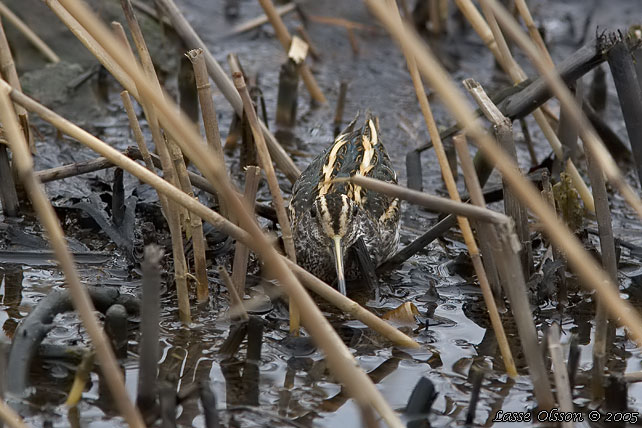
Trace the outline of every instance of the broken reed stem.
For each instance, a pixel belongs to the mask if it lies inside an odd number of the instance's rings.
[[[569,378],[566,365],[564,361],[563,352],[560,342],[560,327],[556,322],[548,328],[548,348],[552,363],[552,369],[554,376],[556,390],[556,394],[560,411],[569,414],[573,411],[573,406],[572,395],[570,387]],[[575,426],[574,422],[564,421],[561,426],[567,428],[571,428]]]
[[[418,101],[426,123],[449,195],[453,202],[461,203],[461,199],[441,140],[439,135],[439,131],[435,122],[417,66],[414,54],[404,47],[402,51],[406,60]],[[457,220],[474,267],[495,334],[499,341],[507,343],[503,327],[492,292],[469,221],[464,217],[458,217]],[[512,377],[516,377],[517,373],[510,350],[507,346],[500,348],[507,372]],[[403,25],[395,0],[388,0],[388,10],[394,14],[393,18],[398,24]]]
[[[177,293],[180,321],[187,325],[192,322],[187,283],[187,265],[183,248],[183,238],[181,228],[181,218],[184,218],[186,213],[182,207],[168,202],[166,214],[172,242],[172,248],[174,264],[174,274]],[[161,160],[164,177],[167,181],[180,188],[181,184],[176,165],[178,155],[170,152],[170,142],[163,136],[155,109],[154,104],[142,96],[142,104],[153,139]],[[157,91],[162,91],[156,74],[153,63],[137,20],[134,14],[130,0],[121,0],[121,4],[145,74]],[[189,126],[195,126],[190,122]]]
[[[517,164],[517,155],[513,135],[512,121],[504,116],[494,103],[490,99],[480,84],[473,79],[466,79],[463,83],[465,87],[479,106],[485,116],[492,124],[496,140],[514,162]],[[532,264],[530,234],[528,224],[528,213],[508,184],[505,179],[503,180],[505,213],[515,221],[516,231],[522,245],[521,255],[522,267],[525,276],[529,278]]]
[[[244,243],[237,241],[235,245],[235,249],[233,262],[232,279],[233,284],[237,287],[238,295],[245,296],[245,286],[247,274],[247,266],[249,254],[249,249]],[[261,177],[260,167],[255,166],[248,166],[246,169],[245,178],[244,201],[249,212],[254,212],[256,201],[256,195]]]
[[[0,2],[0,14],[4,17],[24,35],[31,43],[39,51],[52,63],[56,63],[60,61],[60,59],[46,43],[3,3]]]
[[[145,427],[138,411],[130,400],[124,384],[123,377],[116,361],[114,353],[95,316],[95,309],[86,289],[81,283],[72,257],[67,246],[59,220],[42,187],[33,173],[33,161],[25,140],[13,111],[12,102],[9,96],[10,92],[16,92],[3,80],[0,92],[0,118],[13,153],[15,165],[20,178],[31,200],[32,205],[47,233],[48,239],[63,272],[75,307],[91,339],[116,406],[129,425],[133,427]]]
[[[237,318],[241,321],[245,321],[249,320],[249,317],[237,290],[238,290],[238,285],[234,283],[227,271],[223,266],[218,266],[218,273],[228,291],[229,295],[230,314],[232,318]]]
[[[471,9],[477,10],[471,0],[458,0],[456,2],[475,30],[485,42],[497,61],[516,85],[528,77],[514,59],[492,12],[486,0],[479,0],[488,23],[487,24],[478,12],[470,13]],[[556,156],[560,159],[564,159],[562,148],[559,138],[546,118],[542,110],[538,108],[531,113],[545,136]],[[581,196],[587,209],[594,213],[594,204],[591,193],[572,162],[568,162],[567,166],[574,184]],[[490,35],[494,43],[489,45],[486,38]]]
[[[585,152],[587,160],[587,167],[596,205],[596,214],[602,261],[602,265],[615,285],[617,282],[617,259],[611,220],[611,215],[605,183],[604,176],[598,165],[593,152],[589,147],[585,145]],[[593,398],[603,398],[603,391],[604,373],[609,326],[606,309],[598,296],[595,320],[595,330],[593,348],[593,367],[592,388]]]
[[[336,182],[348,181],[362,187],[407,201],[413,204],[419,205],[429,210],[440,213],[446,213],[490,223],[501,223],[505,222],[507,217],[503,214],[494,211],[484,207],[480,207],[446,198],[431,195],[421,192],[409,189],[403,186],[397,185],[368,177],[356,175],[348,178],[341,178],[333,180]]]
[[[20,415],[7,404],[4,400],[0,400],[0,421],[4,422],[8,427],[13,428],[29,428],[22,419]]]
[[[292,40],[291,36],[279,14],[277,12],[271,0],[259,0],[259,2],[275,31],[276,36],[286,53],[289,51]],[[312,99],[321,104],[325,104],[327,101],[309,68],[306,64],[301,64],[299,68],[299,72]]]
[[[215,59],[206,46],[182,14],[175,4],[173,0],[156,0],[170,19],[174,28],[186,45],[196,48],[197,47],[202,49],[206,66],[209,74],[212,79],[233,108],[238,116],[242,118],[243,112],[243,103],[231,80]],[[265,138],[272,157],[276,165],[286,176],[290,182],[294,183],[298,178],[301,172],[287,153],[262,121],[259,121],[261,131]]]
[[[234,84],[242,98],[245,113],[250,125],[254,139],[261,168],[265,171],[267,181],[281,230],[286,254],[290,260],[296,263],[296,255],[290,223],[288,216],[285,210],[285,203],[278,182],[267,146],[259,127],[258,118],[255,111],[241,71],[235,67],[232,71]],[[292,300],[290,300],[290,333],[298,334],[300,328],[298,308],[294,305]]]
[[[263,25],[268,22],[268,17],[264,14],[259,16],[251,19],[241,24],[236,25],[226,36],[227,37],[243,33]],[[276,7],[275,9],[278,15],[281,16],[295,10],[297,6],[294,2]]]
[[[87,30],[80,25],[76,19],[60,4],[59,0],[43,0],[47,5],[75,36],[121,84],[136,100],[140,101],[138,92],[132,80],[123,70],[120,66],[115,63],[102,46],[100,46]]]
[[[629,333],[638,346],[642,346],[642,320],[630,304],[621,299],[609,277],[596,264],[577,239],[557,217],[554,211],[544,202],[535,187],[518,173],[515,166],[476,122],[474,112],[469,108],[465,99],[426,45],[412,30],[406,28],[389,16],[391,12],[380,0],[368,0],[367,4],[401,46],[408,48],[415,56],[420,70],[458,121],[462,124],[486,157],[507,179],[522,201],[541,221],[549,238],[555,244],[564,250],[570,262],[584,285],[601,295],[610,315],[628,329]],[[620,178],[620,186],[624,183],[607,151],[594,138],[588,141],[597,142],[596,148],[600,162],[610,159],[607,165],[609,175]],[[630,188],[627,196],[631,198]],[[550,72],[545,75],[550,79]]]
[[[142,90],[154,103],[171,134],[176,135],[189,157],[219,191],[239,219],[241,224],[249,230],[250,234],[228,222],[219,215],[183,193],[175,191],[173,186],[98,140],[85,133],[82,139],[99,149],[101,154],[129,165],[129,169],[139,171],[139,178],[144,176],[147,183],[154,183],[157,190],[164,189],[174,201],[182,201],[184,207],[192,207],[197,214],[233,237],[240,239],[253,248],[262,259],[272,275],[278,278],[291,299],[301,308],[303,324],[324,353],[329,369],[346,388],[349,394],[361,405],[368,403],[373,406],[390,427],[403,428],[403,424],[365,373],[359,367],[347,348],[293,274],[296,269],[286,265],[286,259],[278,255],[267,238],[246,211],[229,182],[223,166],[215,161],[212,151],[204,144],[199,134],[171,101],[167,100],[147,79],[138,66],[129,62],[118,41],[81,1],[62,0],[67,8],[91,30],[95,36],[100,38],[102,44],[130,74]],[[38,109],[60,125],[64,124],[50,111],[35,104]],[[11,91],[13,96],[28,101],[15,91]],[[79,130],[66,128],[78,135]],[[408,338],[409,345],[415,342]]]
[[[580,137],[594,152],[599,165],[609,180],[619,191],[627,202],[636,212],[642,220],[642,202],[637,194],[626,182],[620,170],[601,140],[576,104],[573,96],[554,69],[547,67],[546,62],[537,54],[537,49],[523,33],[511,15],[498,5],[496,0],[489,0],[495,14],[508,33],[528,56],[538,71],[545,79],[559,101],[561,106],[567,110],[570,117],[580,131]]]
[[[123,26],[118,21],[112,21],[111,24],[112,29],[117,38],[119,39],[127,51],[131,53],[131,61],[137,61],[137,60],[133,53],[133,50],[130,44]]]

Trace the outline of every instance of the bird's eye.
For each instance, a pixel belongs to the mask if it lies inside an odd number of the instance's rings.
[[[358,210],[358,206],[356,205],[355,204],[352,208],[352,214],[353,216],[357,215]]]
[[[310,216],[313,218],[317,217],[316,216],[316,210],[313,208],[311,208],[310,211]]]

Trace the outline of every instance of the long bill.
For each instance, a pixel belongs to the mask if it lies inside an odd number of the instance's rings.
[[[341,237],[337,235],[333,239],[334,241],[333,252],[338,282],[338,289],[343,295],[347,295],[346,283],[345,280],[343,260],[343,253],[341,245]]]

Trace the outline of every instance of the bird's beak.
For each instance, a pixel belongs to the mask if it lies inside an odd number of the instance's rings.
[[[343,257],[343,253],[341,243],[341,237],[337,235],[332,239],[334,240],[333,253],[335,262],[335,266],[337,274],[338,284],[339,291],[345,296],[347,294],[345,278],[344,272]]]

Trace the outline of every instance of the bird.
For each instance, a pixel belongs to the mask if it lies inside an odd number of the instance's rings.
[[[339,291],[346,296],[346,277],[350,280],[358,278],[359,272],[356,258],[348,251],[361,236],[375,267],[387,259],[396,251],[399,241],[400,217],[400,203],[399,199],[358,186],[347,181],[336,181],[336,179],[361,175],[397,184],[397,176],[379,134],[377,118],[367,114],[364,126],[355,129],[359,117],[358,113],[355,118],[327,149],[318,155],[301,174],[293,186],[291,199],[288,207],[296,253],[297,263],[319,278],[327,282],[333,282],[336,276]]]

